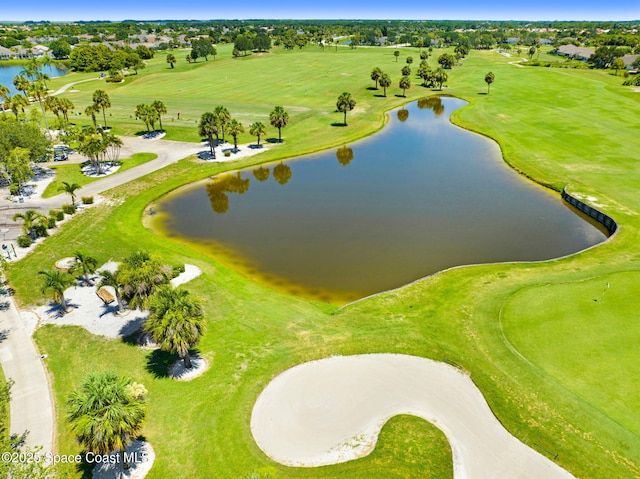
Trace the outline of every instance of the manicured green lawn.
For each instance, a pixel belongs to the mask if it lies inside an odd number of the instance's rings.
[[[61,453],[79,450],[64,424],[64,399],[88,371],[111,368],[134,377],[149,388],[149,418],[143,433],[159,455],[149,478],[239,477],[250,472],[269,472],[279,478],[373,477],[382,460],[389,462],[381,477],[422,477],[431,457],[438,477],[450,477],[450,468],[437,439],[417,439],[410,448],[427,447],[419,452],[424,461],[410,459],[405,441],[423,429],[421,423],[390,423],[388,443],[384,430],[379,454],[350,464],[316,469],[287,468],[268,460],[253,442],[249,429],[250,411],[259,393],[274,375],[301,362],[340,353],[397,352],[452,362],[468,371],[503,424],[516,436],[582,478],[628,478],[640,476],[640,422],[632,410],[640,394],[634,347],[640,334],[640,325],[632,315],[640,306],[638,234],[640,125],[640,95],[620,86],[622,79],[596,71],[516,67],[496,52],[475,52],[451,73],[446,91],[472,102],[454,114],[454,122],[497,139],[508,164],[558,190],[566,184],[620,222],[620,231],[607,243],[577,255],[549,262],[474,266],[454,269],[341,309],[275,292],[248,280],[197,251],[154,235],[140,221],[146,205],[178,186],[229,169],[352,141],[380,127],[385,110],[406,100],[392,96],[376,98],[368,74],[375,65],[399,76],[399,68],[388,49],[324,51],[311,47],[302,51],[282,52],[239,60],[221,59],[169,70],[159,58],[130,83],[110,88],[115,111],[154,98],[140,95],[155,88],[190,118],[199,116],[203,107],[223,104],[247,122],[266,114],[274,104],[285,104],[293,119],[284,131],[285,143],[264,154],[233,164],[212,165],[188,159],[112,191],[110,206],[101,205],[83,212],[8,272],[21,304],[42,301],[35,274],[82,246],[101,262],[120,259],[142,245],[172,264],[188,262],[201,266],[205,274],[185,287],[202,296],[210,324],[199,350],[212,362],[210,372],[190,383],[177,383],[163,376],[170,356],[137,349],[127,343],[97,338],[78,328],[43,327],[35,334],[54,379]],[[341,91],[351,91],[363,110],[350,115],[348,128],[330,126],[342,116],[332,110]],[[114,127],[121,132],[133,131],[137,125],[114,111]],[[490,70],[497,76],[488,96],[483,77]],[[432,92],[414,85],[408,92],[408,100]],[[170,120],[166,127],[178,139],[193,127],[175,129]],[[598,296],[609,281],[603,303]],[[168,78],[182,75],[183,83]],[[183,92],[169,91],[184,84]]]
[[[46,188],[42,195],[45,199],[62,193],[59,190],[63,182],[72,183],[76,183],[81,186],[88,184],[97,180],[98,178],[88,177],[82,173],[80,164],[61,164],[50,167],[56,171],[56,178]],[[115,174],[122,172],[157,158],[156,153],[136,153],[130,158],[121,160],[122,164]],[[81,188],[77,194],[82,195]]]

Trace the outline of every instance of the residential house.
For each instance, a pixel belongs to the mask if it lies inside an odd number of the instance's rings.
[[[2,46],[0,46],[0,60],[9,60],[13,56],[14,52]]]
[[[640,56],[639,54],[631,55],[632,54],[627,54],[622,57],[623,61],[624,61],[626,70],[636,70],[632,65]]]
[[[572,44],[566,44],[568,45],[563,45],[557,49],[557,54],[566,57],[583,61],[587,60],[595,53],[594,49],[586,47],[578,47]]]

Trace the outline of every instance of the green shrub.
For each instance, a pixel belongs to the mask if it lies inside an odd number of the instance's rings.
[[[18,184],[14,183],[12,183],[9,188],[10,194],[13,195],[18,195],[20,191],[20,188]]]
[[[231,156],[231,152],[228,150],[224,152],[224,156],[226,157],[230,157]]]
[[[63,205],[62,206],[62,210],[64,213],[65,214],[71,215],[75,213],[76,212],[76,208],[75,205],[69,204],[65,204]]]
[[[62,210],[56,209],[51,209],[49,212],[50,217],[55,219],[57,221],[62,221],[64,218],[64,213]]]
[[[26,235],[22,235],[18,237],[16,241],[19,247],[25,248],[29,247],[32,243],[30,236]]]
[[[34,226],[34,230],[36,233],[37,237],[45,237],[49,236],[47,229],[48,225],[43,223],[42,224],[38,224]]]
[[[56,219],[53,217],[49,217],[47,224],[47,228],[50,229],[55,228],[56,226]]]
[[[81,199],[82,203],[86,205],[93,204],[94,200],[93,196],[83,196]]]
[[[174,266],[172,269],[172,278],[174,278],[178,276],[182,273],[185,272],[185,267],[184,265],[180,265],[178,266]]]

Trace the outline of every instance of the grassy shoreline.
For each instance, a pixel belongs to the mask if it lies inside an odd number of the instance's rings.
[[[631,280],[611,282],[635,293],[635,271],[640,269],[637,247],[639,202],[634,187],[638,168],[624,160],[640,147],[633,135],[633,107],[640,103],[610,79],[590,72],[515,68],[487,52],[477,52],[452,74],[450,92],[471,102],[454,115],[455,123],[497,140],[506,163],[557,189],[570,181],[575,190],[594,196],[596,204],[620,224],[619,233],[596,248],[547,262],[469,266],[443,272],[349,306],[338,312],[335,307],[281,294],[254,283],[196,251],[152,234],[140,221],[148,204],[175,188],[222,171],[279,159],[278,155],[297,156],[296,133],[285,137],[290,146],[231,165],[209,166],[190,158],[109,192],[112,207],[98,206],[78,216],[8,272],[22,305],[37,301],[39,294],[32,285],[34,273],[83,244],[101,262],[111,258],[118,260],[142,243],[172,262],[196,263],[205,273],[187,288],[206,293],[205,306],[212,327],[199,349],[213,359],[211,372],[191,384],[177,384],[158,374],[170,356],[142,351],[126,343],[97,338],[77,328],[44,327],[35,336],[54,378],[61,452],[78,450],[63,421],[65,395],[98,363],[135,377],[149,388],[150,416],[145,432],[159,456],[149,477],[201,477],[225,470],[225,477],[238,477],[253,471],[270,472],[277,477],[371,477],[371,471],[357,460],[347,474],[341,465],[309,470],[282,467],[268,460],[253,442],[248,425],[251,408],[262,387],[278,373],[301,362],[337,354],[396,351],[459,364],[479,386],[495,414],[514,435],[582,478],[640,476],[640,440],[633,417],[626,426],[615,421],[625,410],[611,395],[634,399],[640,395],[640,385],[620,379],[633,360],[614,334],[605,343],[584,324],[584,313],[576,314],[573,308],[557,309],[562,303],[571,304],[581,297],[574,284],[629,271]],[[422,472],[422,464],[408,465],[399,460],[404,436],[401,431],[394,436],[393,471],[399,477],[414,477]],[[579,128],[587,129],[614,105],[619,113],[602,126],[610,138],[598,133],[589,148]],[[575,327],[584,329],[579,367],[572,358],[577,352],[566,347]],[[490,95],[478,96],[483,75],[490,67],[497,75]],[[568,85],[583,89],[591,110],[566,95]],[[634,337],[639,328],[626,317],[616,323],[620,334]],[[523,291],[541,287],[546,300],[533,304]],[[557,321],[557,330],[539,322],[533,311]],[[624,300],[632,312],[638,295],[631,294]],[[602,388],[610,376],[615,379],[616,391]],[[188,434],[174,430],[177,417]],[[585,371],[593,373],[592,383],[584,384]],[[549,121],[561,109],[563,121]],[[394,100],[374,109],[391,109]],[[545,98],[534,94],[544,84]],[[597,357],[587,354],[600,344]]]

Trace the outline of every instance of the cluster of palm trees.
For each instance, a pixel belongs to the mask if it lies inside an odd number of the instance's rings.
[[[92,118],[94,128],[98,128],[96,114],[101,111],[103,115],[103,120],[104,122],[103,129],[108,127],[106,119],[106,109],[111,107],[111,103],[110,99],[108,95],[105,91],[99,89],[93,92],[92,99],[92,103],[86,107],[84,113]]]
[[[441,89],[443,85],[448,79],[448,75],[443,68],[432,70],[427,61],[429,54],[425,51],[420,53],[421,61],[418,68],[417,76],[423,80],[422,86],[432,88],[436,86]],[[370,77],[375,83],[375,89],[378,90],[378,85],[384,89],[385,98],[387,94],[387,89],[392,83],[390,76],[382,71],[381,67],[375,67],[371,72]],[[406,57],[407,64],[401,70],[401,77],[399,81],[399,88],[403,91],[402,95],[406,97],[406,90],[411,87],[411,75],[412,71],[410,66],[413,62],[413,57]],[[399,53],[397,50],[394,54],[397,60]]]
[[[245,132],[244,125],[236,119],[232,118],[230,113],[226,107],[220,105],[215,107],[212,112],[206,112],[201,115],[198,130],[201,137],[207,138],[210,146],[210,152],[213,158],[216,159],[215,146],[226,141],[225,136],[227,133],[233,137],[234,145],[234,151],[238,151],[237,137],[241,134]],[[289,116],[282,106],[276,106],[269,116],[270,125],[278,129],[278,141],[282,142],[281,131],[289,122]],[[260,147],[260,138],[267,134],[266,126],[263,122],[257,121],[249,125],[249,133],[253,136],[257,136],[257,146]]]
[[[143,121],[148,132],[155,131],[155,123],[159,121],[160,130],[163,131],[162,120],[162,115],[167,113],[167,108],[163,101],[156,100],[149,104],[138,104],[134,112],[136,118]]]
[[[108,286],[115,290],[118,312],[122,313],[127,308],[149,310],[149,316],[142,327],[162,349],[178,354],[183,360],[186,368],[193,367],[188,354],[190,349],[196,346],[206,327],[203,309],[199,300],[191,296],[187,290],[174,288],[169,284],[174,269],[164,264],[156,257],[144,251],[136,251],[124,260],[116,271],[101,270],[97,288]],[[75,283],[74,275],[79,274],[86,285],[93,285],[94,282],[90,275],[95,274],[98,263],[96,259],[80,251],[75,251],[73,266],[67,271],[53,269],[39,272],[43,277],[42,292],[60,305],[63,314],[69,309],[64,294],[65,290]]]

